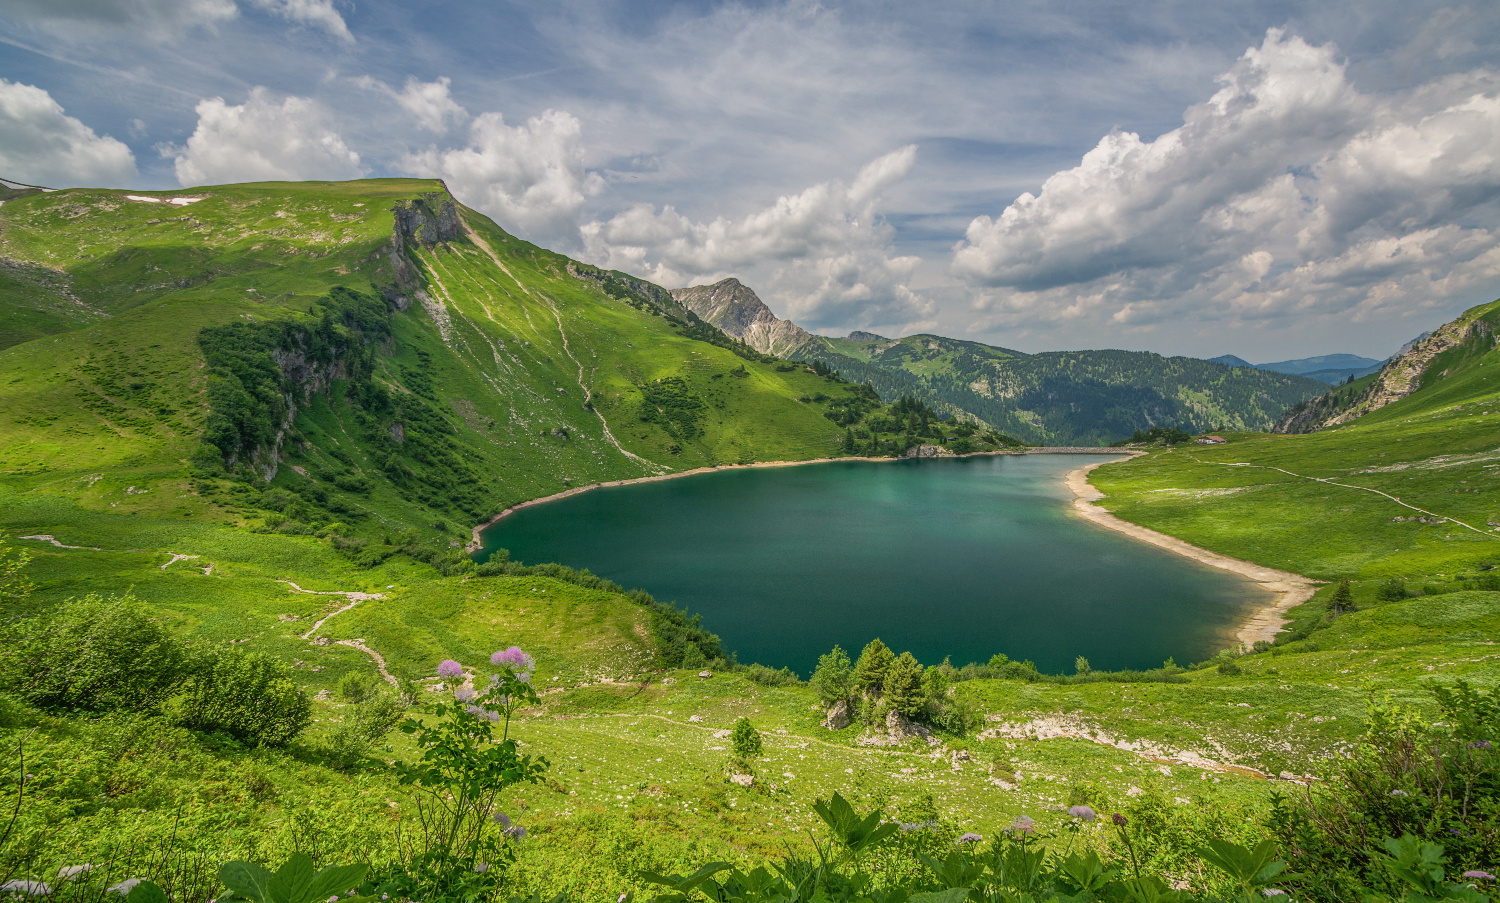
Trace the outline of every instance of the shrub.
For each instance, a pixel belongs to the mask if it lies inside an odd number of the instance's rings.
[[[741,717],[734,725],[731,736],[731,748],[736,764],[748,770],[752,761],[763,754],[763,743],[760,735],[747,718]]]
[[[812,688],[817,692],[822,703],[826,706],[848,698],[854,693],[854,672],[848,656],[837,644],[829,653],[821,656],[810,681]]]
[[[362,698],[359,703],[348,708],[339,724],[334,727],[323,745],[324,751],[341,766],[350,766],[368,754],[372,746],[382,740],[403,718],[405,708],[396,694],[371,688]]]
[[[1384,602],[1399,601],[1407,598],[1408,592],[1403,582],[1399,578],[1393,577],[1380,586],[1377,596]]]
[[[204,731],[218,731],[256,745],[284,746],[298,736],[311,720],[311,704],[306,694],[295,684],[286,665],[262,653],[246,652],[233,648],[201,655],[183,689],[169,704],[170,714],[182,725]]]
[[[1357,899],[1360,887],[1395,888],[1379,850],[1383,838],[1410,836],[1419,842],[1443,844],[1438,864],[1452,873],[1491,867],[1500,848],[1500,730],[1500,690],[1478,691],[1460,680],[1454,687],[1430,687],[1442,712],[1441,723],[1432,723],[1416,712],[1387,705],[1372,706],[1366,736],[1352,752],[1332,760],[1324,780],[1302,800],[1276,799],[1270,823],[1294,869],[1309,876],[1302,883],[1309,896],[1318,899]]]
[[[340,698],[349,703],[360,703],[373,694],[377,688],[368,676],[357,672],[352,672],[343,676],[338,682],[337,691]]]
[[[99,710],[152,708],[166,698],[183,679],[188,661],[188,648],[163,625],[147,616],[135,598],[90,596],[68,602],[46,615],[20,622],[8,630],[0,647],[0,684],[38,707]]]

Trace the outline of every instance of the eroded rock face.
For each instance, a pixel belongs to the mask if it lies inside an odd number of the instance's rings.
[[[857,744],[865,746],[886,747],[901,746],[915,740],[921,740],[931,746],[941,743],[926,726],[912,721],[899,711],[891,710],[886,717],[884,731],[868,731],[857,739]]]
[[[935,445],[921,444],[911,448],[902,454],[902,458],[922,458],[954,456],[954,452],[944,447]]]
[[[704,320],[763,354],[786,356],[814,342],[813,336],[792,322],[776,317],[751,289],[732,277],[711,285],[673,289],[670,296]]]
[[[840,700],[828,708],[823,724],[825,728],[834,731],[844,730],[851,724],[850,706],[848,700]]]
[[[1288,410],[1274,426],[1271,432],[1289,434],[1308,433],[1346,423],[1403,398],[1418,390],[1428,366],[1439,355],[1464,343],[1476,343],[1487,349],[1497,341],[1492,323],[1481,318],[1467,315],[1449,323],[1411,344],[1383,367],[1376,378],[1357,399],[1341,407],[1335,401],[1339,394],[1337,390]]]

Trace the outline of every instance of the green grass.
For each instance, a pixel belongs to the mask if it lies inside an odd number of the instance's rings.
[[[839,791],[863,806],[915,811],[930,794],[944,822],[990,835],[1022,813],[1058,826],[1066,801],[1081,793],[1104,812],[1148,799],[1255,814],[1282,784],[1174,759],[1307,774],[1355,740],[1372,699],[1425,707],[1424,683],[1462,678],[1492,686],[1500,672],[1500,593],[1476,588],[1500,558],[1495,468],[1500,465],[1500,369],[1493,349],[1456,351],[1420,393],[1342,429],[1298,437],[1229,432],[1225,447],[1177,447],[1094,471],[1108,508],[1125,518],[1228,554],[1325,580],[1352,579],[1359,611],[1328,617],[1329,585],[1292,616],[1299,640],[1237,659],[1241,675],[1194,669],[1179,683],[1034,683],[976,679],[957,687],[988,719],[976,735],[890,751],[857,745],[857,730],[827,732],[807,686],[765,687],[736,672],[667,671],[657,662],[647,611],[623,596],[538,577],[447,576],[402,554],[363,568],[330,544],[334,533],[446,551],[473,525],[442,494],[391,483],[342,381],[302,397],[284,462],[270,487],[192,470],[206,414],[207,370],[196,338],[205,327],[235,322],[315,322],[308,309],[336,285],[367,292],[399,285],[390,261],[391,205],[436,189],[430,181],[377,182],[213,187],[187,208],[123,200],[122,192],[74,191],[15,199],[0,207],[0,256],[25,263],[28,290],[0,295],[21,311],[0,362],[0,541],[29,553],[38,592],[6,613],[23,617],[85,593],[132,593],[183,632],[208,642],[244,644],[287,661],[307,692],[333,691],[346,673],[377,674],[372,649],[398,679],[423,681],[442,657],[479,667],[492,650],[515,643],[536,655],[543,703],[516,725],[527,748],[553,761],[550,783],[517,791],[503,803],[534,831],[515,871],[518,889],[570,889],[591,900],[641,886],[637,870],[682,871],[717,857],[746,865],[805,844],[814,800]],[[490,251],[464,239],[413,252],[438,318],[418,301],[393,317],[371,377],[396,393],[430,390],[455,452],[479,475],[487,511],[583,484],[748,460],[796,460],[832,455],[843,434],[808,397],[850,391],[836,382],[680,336],[669,322],[568,275],[565,261],[464,212]],[[293,848],[313,848],[321,860],[389,856],[412,803],[387,764],[415,752],[399,733],[365,766],[343,773],[319,755],[318,744],[345,714],[337,697],[319,700],[306,743],[287,752],[244,750],[159,725],[39,713],[0,699],[0,742],[29,741],[39,775],[19,834],[51,868],[124,846],[195,845],[205,857],[277,859]],[[367,490],[330,492],[348,513],[317,509],[313,536],[260,531],[276,489],[302,500],[340,476],[365,478]],[[743,715],[766,735],[758,787],[729,785],[726,730]],[[642,385],[680,379],[701,410],[693,436],[643,412]],[[1375,493],[1315,481],[1314,477],[1381,491],[1486,532],[1394,519],[1417,513]],[[1424,596],[1381,603],[1377,589],[1393,574]],[[380,593],[349,608],[346,596],[294,593],[289,583],[320,593]],[[74,550],[18,537],[48,533]],[[64,308],[62,288],[89,308]],[[1078,736],[1033,740],[1061,727]]]

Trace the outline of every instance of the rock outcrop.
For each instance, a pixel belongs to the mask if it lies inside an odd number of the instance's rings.
[[[786,357],[816,341],[812,335],[793,323],[776,317],[751,289],[732,277],[711,285],[672,289],[672,297],[699,317],[764,354]]]
[[[922,444],[906,450],[900,457],[907,458],[929,458],[955,456],[954,452],[942,446]]]
[[[1400,354],[1388,361],[1362,393],[1351,399],[1343,395],[1338,389],[1287,410],[1273,427],[1272,432],[1287,434],[1308,433],[1347,423],[1408,396],[1419,389],[1430,363],[1441,354],[1466,343],[1482,344],[1486,349],[1496,343],[1496,329],[1491,317],[1481,315],[1487,308],[1477,308],[1406,346]]]
[[[840,700],[828,708],[822,723],[825,728],[834,731],[842,730],[848,727],[851,722],[850,704],[848,700]]]
[[[913,741],[924,741],[930,746],[941,743],[927,727],[913,721],[900,712],[893,709],[887,715],[883,731],[874,730],[868,731],[857,739],[858,744],[864,746],[884,747],[901,746]]]

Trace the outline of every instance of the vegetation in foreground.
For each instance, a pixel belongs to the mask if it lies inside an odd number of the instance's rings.
[[[717,661],[708,631],[605,582],[557,568],[475,567],[461,553],[472,513],[586,482],[753,456],[822,457],[858,428],[834,423],[832,398],[861,391],[826,375],[688,335],[695,327],[569,274],[567,262],[473,222],[478,238],[421,241],[443,218],[416,203],[432,184],[223,189],[191,207],[131,206],[109,191],[8,201],[4,250],[70,290],[79,320],[0,352],[0,399],[9,428],[0,441],[0,568],[10,650],[32,650],[7,671],[0,730],[8,755],[0,792],[17,803],[0,848],[9,890],[106,899],[109,887],[140,877],[183,900],[220,895],[226,862],[303,876],[362,862],[381,883],[422,874],[423,788],[395,764],[421,762],[434,731],[468,730],[433,663],[449,659],[478,673],[496,647],[520,646],[535,656],[535,698],[511,713],[515,753],[549,765],[488,802],[528,832],[522,840],[491,819],[492,869],[450,874],[452,899],[564,894],[580,901],[684,892],[652,881],[722,862],[693,893],[777,894],[776,876],[821,871],[825,894],[945,894],[952,899],[1076,893],[1056,864],[1094,852],[1117,892],[1226,898],[1245,890],[1217,863],[1276,844],[1274,889],[1318,899],[1487,892],[1495,856],[1487,735],[1461,743],[1458,712],[1489,725],[1500,614],[1486,477],[1494,430],[1493,353],[1472,349],[1416,394],[1337,431],[1285,438],[1228,433],[1226,447],[1172,446],[1095,473],[1116,513],[1206,546],[1331,581],[1276,643],[1160,675],[1038,675],[1022,663],[912,667],[872,704],[902,705],[935,726],[933,740],[862,746],[862,730],[828,731],[817,688],[783,673]],[[856,864],[827,819],[837,793],[864,822],[877,809],[899,829]],[[268,356],[299,391],[269,486],[277,410],[256,376]],[[379,193],[423,215],[395,246],[389,220],[363,211]],[[228,690],[254,676],[282,706],[250,707]],[[1033,881],[1006,863],[1019,843],[1044,862]],[[942,884],[950,852],[983,890]],[[226,444],[202,441],[219,392]],[[112,651],[126,654],[123,685],[103,680]],[[459,465],[497,475],[474,491]],[[923,420],[908,406],[892,439]],[[1081,820],[1074,807],[1126,818]],[[679,378],[701,407],[680,403]]]

